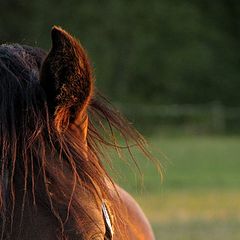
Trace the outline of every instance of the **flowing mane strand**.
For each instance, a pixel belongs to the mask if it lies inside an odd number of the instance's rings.
[[[0,149],[1,161],[0,196],[2,239],[5,239],[12,230],[14,224],[24,224],[25,209],[33,209],[44,206],[55,221],[59,231],[59,238],[63,239],[72,236],[85,234],[86,229],[82,232],[75,232],[70,227],[74,225],[79,230],[84,223],[82,219],[91,218],[84,206],[81,205],[81,196],[78,189],[85,189],[98,199],[103,199],[109,202],[113,201],[112,193],[107,190],[106,185],[111,184],[114,190],[114,184],[102,165],[106,157],[104,147],[112,147],[120,151],[121,147],[117,143],[113,133],[118,132],[123,138],[127,149],[131,152],[130,144],[134,143],[148,158],[152,158],[145,146],[145,140],[108,102],[104,97],[97,93],[92,97],[87,110],[89,118],[87,145],[69,129],[61,133],[55,130],[49,109],[45,92],[39,81],[39,73],[46,54],[43,50],[36,48],[15,44],[13,45],[0,45],[0,52]],[[121,215],[119,208],[120,201],[112,207],[115,215]],[[21,205],[20,209],[15,206]],[[32,215],[35,211],[30,211]]]

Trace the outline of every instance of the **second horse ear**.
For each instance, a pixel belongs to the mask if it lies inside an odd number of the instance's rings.
[[[49,109],[54,118],[54,122],[56,129],[60,132],[68,127],[70,123],[80,116],[85,116],[86,109],[92,96],[93,88],[93,81],[92,70],[86,54],[79,42],[68,33],[59,27],[53,27],[51,34],[52,40],[52,47],[49,53],[43,63],[40,75],[40,83],[44,90],[47,96],[47,100]]]

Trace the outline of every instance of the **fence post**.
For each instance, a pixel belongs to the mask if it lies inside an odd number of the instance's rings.
[[[212,105],[211,110],[212,118],[213,130],[218,133],[222,133],[225,132],[226,125],[225,116],[225,110],[223,105],[219,102],[214,102],[210,105]]]

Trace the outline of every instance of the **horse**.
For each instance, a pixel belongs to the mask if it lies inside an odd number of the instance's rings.
[[[69,240],[122,240],[150,240],[154,239],[154,234],[147,219],[137,203],[128,193],[115,183],[106,171],[103,161],[107,158],[105,150],[109,147],[121,149],[115,138],[116,133],[121,135],[126,143],[126,148],[130,148],[130,140],[148,156],[144,139],[111,104],[108,100],[97,91],[94,85],[95,79],[92,66],[86,52],[78,40],[60,27],[54,26],[51,31],[52,48],[48,53],[40,48],[17,44],[0,44],[0,152],[1,158],[0,169],[0,217],[1,239],[22,240],[52,240],[56,239]]]

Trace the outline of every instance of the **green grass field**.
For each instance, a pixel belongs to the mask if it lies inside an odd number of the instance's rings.
[[[219,240],[240,240],[240,232],[239,228],[240,224],[240,157],[240,137],[208,136],[194,136],[176,137],[156,136],[148,139],[152,147],[154,155],[159,158],[164,167],[164,179],[162,183],[160,177],[155,168],[140,155],[136,152],[136,157],[139,161],[140,166],[144,176],[144,184],[142,188],[141,179],[136,170],[133,170],[121,162],[117,161],[115,165],[121,175],[116,179],[122,186],[134,195],[144,210],[150,220],[155,232],[157,240],[200,240],[204,239]]]

